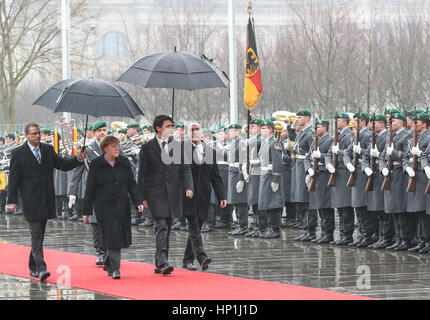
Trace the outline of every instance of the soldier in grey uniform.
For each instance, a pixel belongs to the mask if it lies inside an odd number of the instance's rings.
[[[5,213],[5,209],[6,203],[7,194],[6,190],[0,190],[0,214],[4,214]],[[0,160],[3,159],[3,152],[2,150],[4,149],[5,139],[4,137],[0,137]]]
[[[416,181],[416,187],[415,192],[407,192],[407,213],[416,215],[418,222],[416,234],[419,242],[416,247],[410,248],[412,252],[419,252],[424,253],[429,252],[430,238],[430,234],[429,215],[426,214],[427,210],[426,206],[428,197],[425,192],[430,174],[430,170],[427,150],[429,145],[430,138],[429,121],[429,115],[424,112],[417,114],[417,124],[415,129],[418,134],[418,142],[417,147],[414,147],[414,136],[411,137],[408,152],[403,159],[403,168],[409,176],[410,178],[415,177]],[[418,156],[418,168],[416,173],[413,168],[413,156]]]
[[[367,127],[369,120],[369,115],[364,112],[360,112],[353,115],[355,130],[359,132],[359,143],[355,145],[356,139],[356,133],[354,136],[353,140],[344,156],[344,162],[349,170],[351,172],[355,172],[355,185],[351,187],[351,204],[355,211],[359,228],[359,235],[356,240],[350,244],[350,246],[365,247],[374,243],[372,236],[374,231],[371,227],[371,220],[372,218],[367,210],[367,193],[365,189],[368,180],[367,176],[363,171],[364,167],[362,166],[363,156],[365,152],[366,152],[371,141],[372,134]],[[357,167],[354,167],[353,162],[356,155],[358,156],[358,163]]]
[[[234,205],[238,224],[236,229],[228,233],[230,235],[245,235],[248,231],[248,199],[247,195],[248,183],[246,183],[241,167],[246,163],[247,159],[246,155],[247,149],[246,143],[241,137],[241,132],[242,126],[239,124],[231,124],[229,127],[229,137],[231,141],[228,156],[229,167],[228,188],[227,202]]]
[[[85,186],[90,162],[103,154],[100,148],[100,142],[108,133],[105,121],[101,120],[95,122],[92,128],[95,134],[95,140],[93,143],[86,147],[87,155],[84,165],[73,169],[70,179],[68,194],[69,194],[69,207],[75,203],[78,192],[79,185],[83,180],[82,187],[82,191],[85,195]],[[92,227],[93,237],[93,241],[97,256],[96,265],[103,265],[105,254],[105,250],[103,246],[100,226],[98,224],[94,213],[90,216],[84,216],[84,221],[90,223]]]
[[[311,146],[311,151],[307,155],[304,163],[305,169],[309,176],[309,180],[316,174],[316,186],[315,191],[310,191],[309,196],[309,209],[313,209],[317,210],[320,218],[321,234],[319,238],[316,238],[311,241],[320,244],[327,244],[334,240],[333,235],[335,227],[334,210],[331,206],[330,188],[327,186],[330,175],[325,166],[325,159],[333,143],[333,138],[328,134],[329,124],[329,120],[321,120],[317,126],[318,146],[318,150],[314,152],[314,141]],[[313,166],[314,164],[314,159],[318,159],[318,167],[316,172]],[[315,229],[310,231],[315,233]]]
[[[384,193],[381,189],[384,179],[379,167],[379,160],[381,153],[384,149],[388,138],[388,132],[386,128],[387,120],[386,116],[382,114],[376,114],[372,119],[375,123],[375,128],[376,140],[375,149],[372,148],[372,142],[369,146],[364,155],[362,164],[364,171],[369,179],[374,174],[374,183],[372,191],[367,191],[368,201],[367,210],[369,214],[368,230],[374,230],[374,234],[379,233],[379,238],[377,242],[369,245],[368,248],[375,249],[384,249],[392,244],[392,240],[394,233],[394,228],[391,215],[384,213]],[[371,168],[371,157],[376,158],[375,164],[375,168]]]
[[[384,212],[391,215],[395,229],[396,237],[396,242],[385,249],[399,251],[411,248],[411,242],[415,235],[410,233],[415,228],[410,228],[408,224],[409,220],[406,212],[407,196],[406,192],[408,181],[408,176],[403,170],[402,161],[404,156],[408,151],[408,145],[409,133],[405,130],[404,125],[406,118],[402,113],[395,113],[391,115],[393,138],[391,147],[388,144],[388,139],[384,150],[381,154],[380,158],[379,167],[384,177],[390,175],[390,190],[384,190]],[[392,166],[391,173],[388,167],[388,156],[391,156]],[[402,223],[402,220],[407,223]]]
[[[350,119],[348,114],[344,113],[338,113],[336,117],[338,132],[338,145],[333,144],[329,152],[326,157],[326,167],[331,174],[336,173],[336,182],[335,186],[331,188],[331,202],[332,208],[336,208],[339,216],[339,223],[340,239],[331,242],[331,244],[338,245],[347,245],[353,242],[354,222],[354,212],[351,203],[351,188],[346,186],[350,173],[346,166],[344,156],[353,140],[354,135],[352,131],[348,126]],[[338,160],[337,168],[334,168],[333,161],[334,154],[337,154]]]
[[[261,174],[259,184],[258,211],[263,211],[266,216],[268,224],[270,228],[265,234],[259,237],[268,238],[280,238],[280,233],[281,218],[285,200],[283,185],[283,179],[282,174],[283,170],[282,151],[282,146],[280,142],[274,139],[273,134],[275,130],[273,121],[269,120],[265,120],[261,129],[261,136],[262,140],[259,155],[261,166]]]
[[[261,126],[264,121],[260,119],[254,119],[250,121],[249,131],[251,137],[247,143],[249,151],[249,173],[246,165],[242,166],[242,170],[245,180],[248,184],[247,196],[248,198],[248,205],[253,209],[254,219],[253,228],[244,236],[251,237],[261,237],[266,231],[266,216],[264,211],[258,209],[259,190],[260,186],[261,162],[258,155],[261,145],[261,132],[260,134]]]

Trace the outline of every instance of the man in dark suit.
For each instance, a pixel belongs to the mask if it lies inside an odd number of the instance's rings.
[[[31,245],[32,247],[29,259],[30,276],[35,277],[39,277],[41,282],[51,275],[47,270],[43,255],[43,243],[46,225],[48,219],[56,218],[55,192],[54,190],[53,169],[68,171],[81,165],[83,160],[86,156],[86,152],[80,152],[77,158],[67,159],[63,159],[56,154],[52,146],[40,142],[40,127],[34,123],[28,123],[25,127],[25,137],[28,141],[13,151],[11,156],[9,177],[8,196],[8,207],[12,212],[16,212],[16,208],[18,193],[21,195],[25,219],[29,222],[31,235]]]
[[[184,149],[187,154],[187,159],[190,159],[194,190],[194,194],[192,198],[184,197],[184,215],[188,221],[189,231],[186,247],[183,260],[183,268],[194,271],[196,268],[193,264],[195,257],[201,266],[203,271],[207,269],[211,259],[207,257],[203,247],[201,233],[201,229],[208,216],[208,212],[211,196],[211,185],[219,202],[221,208],[225,208],[227,203],[226,198],[226,194],[221,175],[220,175],[216,161],[216,151],[210,146],[204,143],[201,139],[203,134],[200,124],[196,123],[192,123],[189,127],[189,134],[191,141],[184,142]]]
[[[172,118],[166,115],[159,115],[154,120],[153,126],[157,135],[150,141],[142,146],[140,154],[138,176],[138,183],[141,190],[144,201],[144,207],[148,207],[150,211],[155,224],[156,242],[155,265],[156,263],[155,273],[168,274],[173,271],[173,267],[168,264],[169,237],[172,224],[172,219],[182,217],[183,213],[183,190],[185,190],[185,196],[189,198],[193,197],[193,184],[190,166],[184,162],[182,148],[183,144],[173,139],[174,124]]]

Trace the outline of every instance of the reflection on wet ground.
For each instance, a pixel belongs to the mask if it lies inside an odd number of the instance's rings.
[[[208,272],[233,276],[278,282],[288,284],[312,287],[381,299],[430,299],[430,255],[413,254],[405,252],[394,252],[382,250],[361,249],[293,242],[292,239],[304,231],[295,229],[283,229],[281,238],[268,240],[228,236],[228,230],[223,229],[203,234],[203,240],[206,251],[213,261],[209,268]],[[45,248],[93,255],[91,226],[78,222],[59,220],[49,220],[44,243]],[[58,287],[54,285],[42,285],[37,282],[11,277],[1,276],[0,281],[0,299],[8,299],[3,290],[6,286],[10,295],[16,298],[31,298],[31,286],[37,287],[33,290],[36,298],[45,299],[56,298]],[[133,243],[130,248],[122,250],[122,259],[153,264],[155,249],[154,233],[152,228],[141,228],[133,227]],[[0,215],[0,242],[5,241],[16,244],[30,245],[29,232],[27,224],[22,216]],[[181,267],[188,232],[180,231],[172,231],[171,236],[169,254],[170,263],[177,267]],[[63,297],[73,297],[81,299],[104,299],[108,297],[80,290],[64,289]],[[20,285],[25,287],[20,294],[13,295],[14,290],[21,292]]]

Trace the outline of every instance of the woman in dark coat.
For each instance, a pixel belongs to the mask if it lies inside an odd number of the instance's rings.
[[[120,264],[120,249],[129,247],[131,243],[131,216],[129,208],[129,195],[140,213],[143,211],[143,200],[140,194],[132,172],[131,166],[127,158],[119,155],[119,140],[113,136],[107,136],[100,142],[100,147],[104,154],[92,161],[89,170],[85,196],[84,201],[84,212],[90,216],[94,207],[97,220],[101,227],[102,237],[102,242],[107,252],[107,256],[104,263],[104,270],[108,271],[109,275],[116,279],[120,278],[119,270]]]

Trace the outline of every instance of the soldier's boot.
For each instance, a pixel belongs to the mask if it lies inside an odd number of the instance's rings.
[[[214,229],[211,223],[204,223],[204,225],[202,227],[201,232],[212,232]]]
[[[279,227],[272,227],[270,233],[265,235],[264,238],[272,239],[275,238],[280,238],[280,231]]]
[[[301,241],[302,239],[303,238],[307,236],[307,232],[306,232],[301,235],[293,239],[293,241]]]
[[[318,244],[327,244],[331,243],[334,239],[333,235],[333,231],[329,232],[327,232],[327,234],[322,238],[317,241]]]
[[[314,229],[313,230],[309,230],[306,235],[303,238],[302,237],[300,241],[303,242],[310,242],[315,239],[316,239],[316,233]]]
[[[419,241],[416,246],[412,247],[408,249],[408,252],[412,253],[416,253],[418,252],[425,247],[425,242],[423,241]],[[412,242],[411,243],[412,245]]]
[[[430,242],[427,241],[426,240],[425,245],[422,249],[418,251],[418,253],[423,254],[429,253],[430,251]]]
[[[397,239],[397,241],[392,245],[387,247],[386,250],[393,250],[400,245],[401,245],[402,241],[401,239]]]
[[[367,248],[368,246],[372,244],[372,241],[371,237],[364,237],[363,236],[362,241],[361,240],[358,244],[354,245],[358,248]]]

